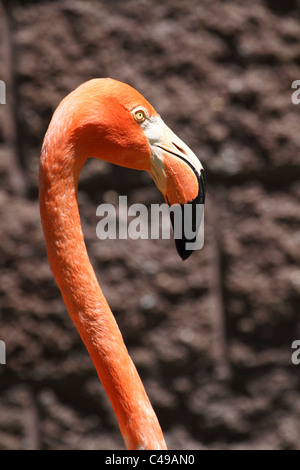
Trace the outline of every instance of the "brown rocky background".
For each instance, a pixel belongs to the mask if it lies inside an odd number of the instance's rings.
[[[153,105],[171,128],[194,150],[206,168],[208,182],[205,221],[205,247],[183,263],[177,255],[173,240],[143,241],[99,241],[96,236],[96,207],[103,201],[114,201],[118,195],[127,195],[129,202],[163,202],[160,194],[147,175],[93,160],[87,163],[80,180],[79,202],[85,237],[92,263],[161,423],[169,449],[299,449],[300,434],[300,366],[291,364],[292,342],[300,337],[299,305],[300,295],[300,214],[299,107],[291,103],[291,83],[300,77],[300,3],[295,0],[228,1],[206,0],[135,0],[11,1],[2,2],[0,9],[0,77],[7,85],[7,105],[0,105],[0,339],[6,342],[8,364],[0,366],[0,449],[124,449],[117,422],[89,357],[67,313],[48,266],[39,216],[37,175],[41,142],[55,107],[65,95],[89,78],[110,76],[135,86]]]

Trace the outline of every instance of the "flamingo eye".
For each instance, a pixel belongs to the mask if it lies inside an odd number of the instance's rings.
[[[146,117],[146,113],[141,109],[135,111],[134,116],[137,122],[141,123],[141,122],[145,121]]]

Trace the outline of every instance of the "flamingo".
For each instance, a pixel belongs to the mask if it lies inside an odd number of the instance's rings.
[[[127,450],[162,450],[167,448],[161,428],[137,371],[129,355],[114,317],[99,285],[88,256],[81,227],[78,207],[77,192],[79,174],[87,159],[93,157],[125,167],[149,172],[168,204],[204,203],[205,190],[204,171],[200,161],[184,142],[175,135],[144,97],[130,85],[108,78],[91,79],[81,85],[63,99],[54,113],[44,139],[40,158],[39,181],[39,195],[41,219],[50,267],[64,300],[67,310],[85,345],[114,410]],[[191,254],[184,248],[184,237],[177,242],[177,249],[183,260]]]

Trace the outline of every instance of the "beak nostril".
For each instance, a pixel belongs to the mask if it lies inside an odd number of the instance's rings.
[[[174,142],[171,143],[175,146],[174,147],[178,148],[176,149],[180,151],[179,152],[183,153],[183,154],[187,155],[186,151],[183,149],[178,145]]]

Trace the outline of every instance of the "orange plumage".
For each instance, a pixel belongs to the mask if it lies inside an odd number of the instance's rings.
[[[162,175],[159,185],[164,178],[168,181],[168,171],[164,173],[163,150],[159,155],[152,150],[154,132],[152,126],[165,126],[160,117],[142,95],[128,85],[109,79],[96,79],[83,84],[63,100],[55,112],[45,137],[41,155],[39,180],[40,194],[40,210],[50,266],[63,297],[67,309],[91,357],[101,381],[108,395],[118,419],[120,429],[128,449],[166,449],[164,438],[159,424],[135,367],[127,351],[117,324],[100,288],[88,257],[80,222],[77,198],[77,189],[79,174],[86,160],[91,157],[98,158],[127,167],[152,172],[155,158],[161,158]],[[190,180],[195,187],[195,178],[189,165],[181,164],[178,159],[174,164],[178,174],[171,184],[180,186],[180,196],[184,199],[184,187]],[[139,105],[145,110],[149,122],[141,124],[135,118],[133,111]],[[189,187],[186,192],[186,199],[194,198],[198,189]],[[171,192],[176,195],[176,191],[171,188]],[[180,172],[184,173],[180,179]]]

